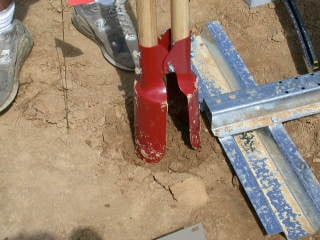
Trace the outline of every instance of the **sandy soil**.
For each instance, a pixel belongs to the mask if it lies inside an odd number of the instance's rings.
[[[265,237],[236,181],[220,146],[207,130],[204,122],[202,133],[203,149],[197,153],[185,146],[178,128],[170,121],[167,158],[158,165],[147,165],[136,158],[132,139],[133,87],[135,75],[117,70],[105,61],[96,45],[74,29],[70,22],[71,8],[67,7],[62,11],[59,0],[18,0],[18,16],[34,34],[35,46],[21,73],[21,87],[18,98],[9,110],[0,117],[0,230],[0,239],[17,240],[47,239],[94,240],[110,239],[115,240],[149,240],[179,228],[200,222],[204,224],[208,240],[285,239],[280,235]],[[251,10],[242,0],[192,0],[192,25],[198,30],[206,21],[220,20],[259,83],[269,82],[306,73],[295,33],[282,4],[272,4]],[[320,176],[320,116],[315,116],[286,124],[289,131],[318,176]],[[299,0],[314,40],[320,43],[320,3],[316,0]],[[159,0],[159,33],[169,26],[168,0]],[[320,54],[320,48],[318,43],[315,50]]]

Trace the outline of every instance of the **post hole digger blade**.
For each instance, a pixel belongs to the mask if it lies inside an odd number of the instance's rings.
[[[168,79],[167,82],[168,100],[173,102],[174,107],[177,108],[170,112],[172,112],[183,121],[186,121],[189,125],[189,135],[191,146],[195,149],[200,148],[200,116],[199,107],[198,84],[197,79],[195,75],[191,69],[190,54],[191,48],[191,39],[189,36],[184,39],[175,42],[170,52],[165,61],[165,69],[164,69],[167,74],[174,70],[176,77],[176,84],[174,79]],[[171,105],[169,103],[169,108]]]
[[[137,153],[140,158],[148,162],[159,162],[164,156],[166,145],[166,127],[168,107],[166,89],[162,73],[162,61],[156,60],[154,59],[164,59],[167,53],[167,51],[161,46],[156,46],[148,48],[140,46],[142,74],[139,80],[135,85],[135,133]]]
[[[136,150],[139,157],[147,162],[153,163],[157,163],[164,157],[166,149],[166,132],[168,109],[168,100],[173,101],[182,108],[176,114],[182,118],[187,118],[189,125],[190,142],[193,148],[198,149],[200,146],[200,117],[198,95],[197,81],[196,77],[191,70],[191,61],[190,57],[191,45],[189,25],[189,0],[172,0],[172,31],[168,30],[158,41],[156,31],[156,0],[137,0],[137,10],[138,16],[142,74],[135,85],[135,132]],[[178,88],[173,87],[174,84],[171,78],[164,79],[170,73],[176,73]],[[184,101],[180,102],[181,95],[183,95]],[[184,108],[181,107],[186,103]]]

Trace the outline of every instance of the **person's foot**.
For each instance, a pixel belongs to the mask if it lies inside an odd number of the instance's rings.
[[[4,32],[0,33],[0,112],[7,108],[14,100],[17,94],[19,86],[19,74],[22,66],[24,62],[28,56],[33,46],[33,41],[31,35],[22,23],[18,20],[14,20],[10,29]]]
[[[136,31],[130,18],[126,10],[125,0],[115,0],[114,4],[110,5],[105,5],[98,3],[87,4],[74,7],[74,10],[72,16],[72,24],[82,33],[96,42],[100,47],[105,58],[112,64],[124,70],[128,70],[133,71],[137,63],[133,53],[138,50],[138,43]]]

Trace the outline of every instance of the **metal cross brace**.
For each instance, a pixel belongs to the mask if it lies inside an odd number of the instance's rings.
[[[272,0],[246,0],[246,2],[247,2],[249,6],[254,7],[255,7],[267,4],[272,2]]]
[[[320,227],[320,185],[310,168],[301,155],[298,149],[284,128],[282,122],[295,119],[313,114],[320,113],[320,85],[320,73],[310,74],[265,85],[258,85],[229,39],[219,22],[211,22],[205,26],[202,35],[194,38],[192,55],[193,69],[199,79],[200,99],[202,106],[202,111],[206,112],[212,126],[212,131],[219,139],[264,228],[268,234],[284,233],[288,239],[297,239],[314,234]]]
[[[248,89],[243,89],[233,92],[219,95],[218,97],[212,98],[208,96],[206,99],[207,108],[210,112],[212,119],[212,130],[215,135],[219,137],[223,137],[261,128],[269,126],[276,123],[280,123],[319,113],[320,109],[320,72],[305,75],[264,85],[254,86]]]
[[[156,240],[206,240],[206,239],[203,226],[202,224],[198,224],[193,226],[192,226],[173,233],[165,235],[165,236],[155,239]]]

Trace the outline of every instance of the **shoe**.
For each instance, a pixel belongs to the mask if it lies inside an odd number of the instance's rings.
[[[130,71],[134,70],[138,60],[136,60],[134,56],[137,51],[138,53],[138,43],[136,31],[126,9],[126,0],[117,0],[111,5],[105,5],[98,3],[92,3],[83,5],[75,6],[72,16],[72,22],[76,29],[86,36],[95,41],[99,46],[105,58],[112,64],[121,69]]]
[[[19,76],[21,68],[24,62],[28,56],[32,49],[33,45],[33,41],[31,35],[24,25],[18,20],[14,20],[10,29],[5,32],[0,33],[0,112],[6,109],[14,100],[18,92],[19,84]]]

